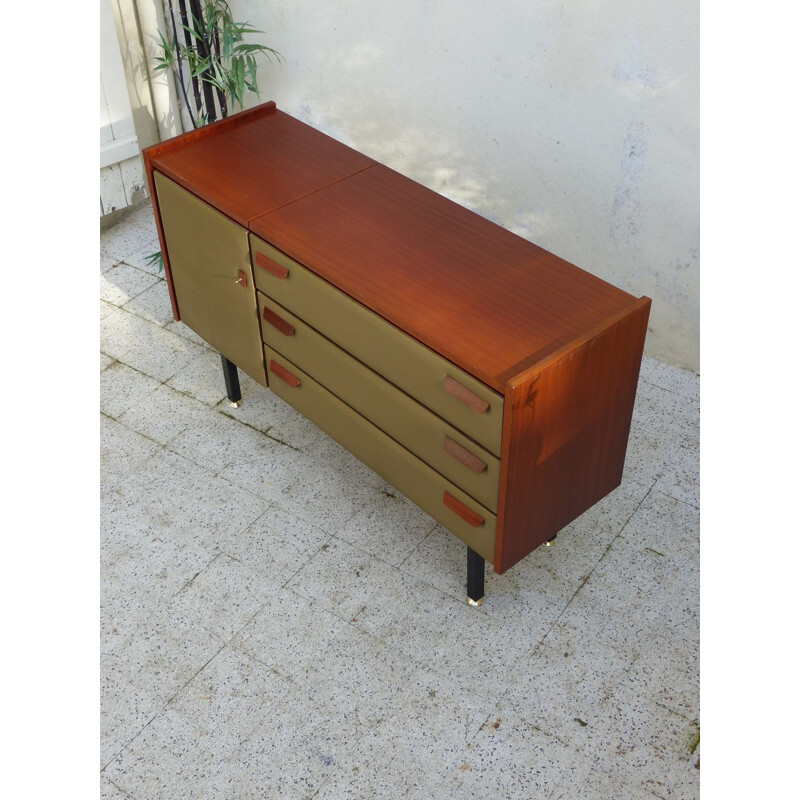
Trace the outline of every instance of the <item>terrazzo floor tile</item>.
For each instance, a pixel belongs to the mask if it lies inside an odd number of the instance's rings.
[[[233,649],[240,650],[261,663],[293,681],[300,682],[311,664],[319,661],[320,654],[345,626],[345,622],[310,600],[285,589],[274,594],[268,607],[263,608],[237,635],[229,644]]]
[[[427,696],[425,689],[414,680],[418,665],[375,638],[348,625],[328,642],[315,661],[311,663],[301,682],[302,690],[321,706],[330,709],[333,718],[352,719],[361,727],[368,727],[391,715],[407,702]]]
[[[102,320],[118,308],[111,304],[106,302],[101,299],[100,302],[100,319]]]
[[[136,297],[158,281],[156,277],[123,263],[102,273],[100,277],[100,296],[103,301],[115,306],[123,306],[130,300]]]
[[[169,608],[178,610],[223,641],[228,641],[246,625],[260,609],[267,605],[272,595],[281,588],[281,582],[268,572],[253,569],[221,552],[173,596],[169,602]]]
[[[243,530],[232,530],[226,538],[220,538],[220,544],[224,552],[268,578],[283,585],[293,577],[320,549],[330,538],[330,534],[303,519],[271,506],[250,525]]]
[[[250,451],[239,451],[236,459],[220,470],[220,475],[234,484],[260,497],[271,505],[282,501],[282,509],[306,519],[307,508],[300,502],[287,502],[286,497],[295,482],[308,479],[302,476],[309,469],[308,459],[302,454],[277,442],[267,435],[246,427],[247,433],[242,437],[261,437],[251,439],[257,443]],[[210,452],[210,458],[215,462],[224,456],[226,450],[224,446]],[[194,435],[191,428],[184,433],[181,439]],[[169,447],[187,444],[184,442],[175,441]],[[311,516],[320,517],[312,512]]]
[[[330,709],[320,705],[298,690],[288,699],[281,701],[270,709],[268,718],[252,736],[236,752],[229,755],[221,771],[220,796],[234,798],[312,798],[328,779],[348,752],[357,745],[361,732],[358,726],[338,716]]]
[[[100,377],[100,409],[102,413],[115,419],[119,419],[125,411],[134,406],[140,407],[145,405],[146,396],[162,385],[158,381],[119,362],[111,361]]]
[[[130,404],[119,419],[125,426],[161,444],[166,444],[190,427],[202,425],[204,420],[210,418],[207,406],[166,385],[157,383],[156,388],[148,397],[146,403]]]
[[[602,728],[597,747],[592,752],[598,756],[597,767],[625,779],[635,785],[640,785],[660,797],[690,800],[699,796],[699,771],[694,768],[693,744],[699,732],[698,723],[689,720],[637,695],[624,687],[620,687],[606,702],[606,715],[601,724]]]
[[[286,586],[298,594],[313,600],[320,606],[346,621],[351,620],[368,601],[396,572],[394,568],[363,551],[337,538],[332,538],[296,573]]]
[[[449,703],[446,698],[434,696],[407,705],[394,714],[365,731],[354,747],[346,754],[316,796],[320,800],[337,800],[373,797],[432,798],[442,799],[471,796],[456,781],[456,775],[473,754],[466,739],[468,729],[462,705]]]
[[[124,483],[136,469],[139,464],[159,450],[159,444],[129,429],[107,416],[101,414],[100,427],[100,466],[103,477],[103,488],[107,490]]]
[[[381,488],[385,483],[381,477],[327,435],[323,434],[302,447],[303,451],[308,454],[310,458],[325,464],[349,482],[360,485]],[[271,432],[276,436],[280,433],[276,430]]]
[[[631,781],[626,776],[614,775],[597,768],[591,768],[587,766],[584,770],[574,771],[565,777],[551,796],[549,800],[610,800],[655,800],[658,796],[642,786]]]
[[[130,674],[122,656],[106,656],[102,662],[100,705],[100,727],[101,743],[100,762],[102,768],[115,758],[144,728],[166,705],[165,700],[153,685]]]
[[[127,254],[124,259],[125,263],[164,279],[164,269],[159,267],[158,263],[151,261],[150,257],[161,250],[159,239],[155,236],[136,250]]]
[[[227,397],[220,401],[216,407],[217,411],[243,424],[266,434],[274,425],[274,417],[275,395],[245,373],[239,371],[240,388],[242,396],[242,404],[237,408],[231,408]]]
[[[135,798],[151,800],[208,800],[212,797],[222,797],[217,792],[219,770],[225,754],[209,746],[209,737],[203,730],[191,725],[178,711],[168,708],[156,717],[104,770],[108,779]]]
[[[227,416],[209,408],[192,419],[192,423],[167,444],[170,450],[197,464],[229,477],[227,473],[231,468],[242,465],[255,472],[254,481],[261,471],[257,465],[275,463],[279,445],[261,432],[252,429]],[[234,470],[232,474],[237,474],[240,470]]]
[[[104,658],[117,657],[122,664],[122,668],[132,681],[153,687],[165,703],[173,697],[222,649],[224,643],[196,624],[195,620],[178,613],[166,603],[148,611],[140,610],[138,624],[132,624],[124,628],[118,637],[118,643]]]
[[[171,387],[212,407],[221,402],[226,396],[225,386],[220,355],[202,347],[190,361],[166,382]]]
[[[414,505],[404,502],[402,498],[385,493],[382,489],[376,487],[363,507],[357,509],[352,517],[336,530],[336,536],[394,566],[401,566],[408,557],[428,535],[436,525],[435,521],[426,513]]]
[[[154,515],[160,514],[159,520],[168,525],[170,541],[182,545],[191,544],[220,546],[233,532],[247,527],[265,512],[268,506],[263,500],[208,470],[172,452],[162,448],[151,457],[141,462],[131,477],[131,491],[134,484],[139,484],[143,491],[142,498]],[[180,504],[175,502],[176,496],[181,498]],[[166,474],[170,480],[163,480]]]
[[[688,719],[699,719],[700,699],[700,647],[697,641],[687,640],[666,628],[657,640],[643,644],[641,654],[627,670],[623,683],[626,687],[640,695]]]
[[[651,384],[693,400],[699,398],[699,390],[700,384],[698,375],[694,372],[677,367],[646,354],[643,358],[639,378]]]
[[[538,645],[529,661],[509,676],[509,687],[503,699],[521,718],[540,729],[557,736],[560,740],[580,749],[590,746],[600,730],[599,723],[604,714],[604,703],[626,677],[626,669],[630,666],[631,656],[625,657],[610,647],[596,642],[584,641],[579,647],[572,645],[557,649],[544,645]]]
[[[280,398],[270,392],[269,401],[263,403],[266,413],[262,424],[269,424],[269,432],[271,436],[295,449],[304,451],[318,443],[321,439],[326,438],[324,433],[317,427]]]
[[[697,509],[660,492],[656,486],[639,507],[621,533],[621,539],[662,554],[671,561],[689,566],[699,565],[700,549],[700,515]]]
[[[162,382],[166,381],[187,365],[202,349],[197,345],[158,326],[124,310],[118,309],[101,320],[101,351],[114,358]]]
[[[102,232],[101,237],[101,255],[108,257],[114,257],[121,261],[130,255],[137,252],[151,243],[157,238],[157,234],[151,202],[146,202],[130,213],[124,220]]]
[[[169,322],[165,327],[166,330],[206,349],[213,350],[210,345],[185,324],[181,321],[176,321],[173,317],[173,321]]]
[[[104,776],[101,776],[100,785],[100,800],[130,800],[130,795],[123,791]]]
[[[116,362],[109,357],[101,353],[100,356],[100,372],[104,371],[107,367]]]
[[[165,520],[159,510],[154,510],[141,503],[138,493],[131,493],[124,486],[114,494],[105,494],[104,503],[117,505],[112,511],[104,511],[101,530],[102,539],[100,584],[101,632],[107,635],[110,625],[120,629],[123,622],[133,621],[137,625],[141,614],[146,614],[170,598],[220,553],[215,545],[197,539],[187,544],[171,533],[169,518]]]
[[[124,304],[124,309],[146,320],[163,327],[173,321],[173,313],[166,281],[157,278],[153,284]]]
[[[319,461],[301,452],[296,459],[291,459],[290,467],[293,471],[289,480],[281,479],[277,490],[270,498],[278,507],[302,517],[332,533],[336,533],[352,516],[375,496],[375,488],[355,482],[350,476],[341,474],[332,466],[324,461]]]
[[[477,796],[519,798],[549,797],[561,781],[575,769],[579,755],[556,737],[528,724],[508,705],[501,702],[495,710],[495,719],[486,722],[470,745],[470,751],[464,760],[469,769],[459,769],[456,780],[465,797]]]
[[[234,752],[263,724],[273,717],[272,709],[275,704],[292,696],[292,685],[274,671],[239,651],[225,647],[170,701],[170,707],[176,710],[209,735],[211,742],[226,737],[225,749]]]

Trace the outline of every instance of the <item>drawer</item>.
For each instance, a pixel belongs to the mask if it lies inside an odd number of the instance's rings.
[[[484,506],[496,513],[497,507],[500,461],[465,435],[313,329],[293,314],[259,292],[258,299],[263,341],[295,364],[345,402],[458,486]]]
[[[488,561],[493,561],[496,524],[496,516],[486,509],[425,463],[289,361],[270,348],[265,346],[270,389],[324,431]]]
[[[342,292],[261,239],[250,233],[250,240],[255,282],[258,289],[304,320],[311,326],[419,401],[496,455],[500,456],[503,409],[503,397]]]

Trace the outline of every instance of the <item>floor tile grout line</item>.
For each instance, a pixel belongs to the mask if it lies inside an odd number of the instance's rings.
[[[630,521],[641,506],[653,490],[658,479],[656,479],[625,521],[616,535],[610,542],[592,568],[583,578],[580,584],[550,627],[541,639],[540,644],[545,643],[548,636],[567,610],[572,602],[588,581],[593,573],[611,549],[613,545],[620,537]]]
[[[140,269],[123,261],[110,268],[101,274],[101,276],[106,276],[115,269],[122,265],[135,270],[143,275],[147,275],[156,279],[149,286],[133,295],[128,296],[122,305],[118,305],[112,301],[108,300],[101,296],[100,299],[104,302],[113,307],[122,310],[125,305],[153,287],[163,280],[157,276]],[[128,312],[138,317],[144,319],[134,312]],[[159,327],[165,327],[159,325]]]

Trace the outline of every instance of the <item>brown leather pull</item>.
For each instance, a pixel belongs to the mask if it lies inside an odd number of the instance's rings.
[[[269,258],[261,252],[257,252],[255,256],[255,261],[257,265],[279,279],[283,279],[287,278],[289,274],[289,270]]]
[[[290,386],[295,388],[301,385],[301,380],[291,373],[282,366],[273,360],[270,360],[269,367],[270,371]]]
[[[464,520],[473,527],[479,527],[484,524],[485,520],[479,515],[448,492],[444,491],[443,498],[444,505]]]
[[[489,408],[489,402],[475,394],[450,376],[446,376],[444,383],[446,391],[473,410],[480,414],[485,413]]]
[[[487,464],[457,442],[448,436],[445,436],[443,450],[466,467],[476,474],[480,474],[487,469]]]
[[[265,306],[263,310],[263,319],[283,334],[290,336],[295,333],[295,328],[290,323],[283,319]]]
[[[237,274],[237,278],[234,283],[241,286],[246,289],[247,285],[247,274],[243,270],[239,269]]]

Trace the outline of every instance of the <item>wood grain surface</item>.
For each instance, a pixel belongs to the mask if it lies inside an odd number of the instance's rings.
[[[503,392],[507,381],[631,304],[636,298],[380,164],[250,222],[251,230],[340,289],[497,391]]]
[[[494,568],[500,574],[550,538],[620,484],[628,438],[651,301],[643,297],[599,330],[587,332],[579,341],[510,383],[505,398],[498,520]]]
[[[145,156],[152,166],[245,227],[252,218],[291,202],[373,165],[374,161],[300,121],[276,109],[274,103],[270,102],[146,149]]]

